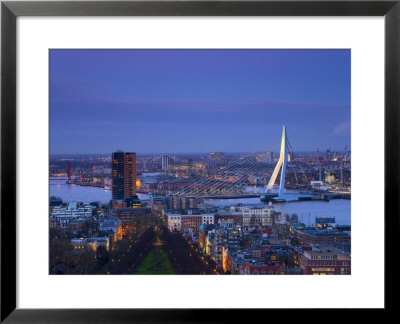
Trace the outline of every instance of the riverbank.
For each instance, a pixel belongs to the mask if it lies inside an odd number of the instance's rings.
[[[279,212],[291,215],[297,214],[300,221],[309,226],[315,223],[315,217],[326,216],[335,217],[337,225],[351,225],[351,200],[343,199],[333,199],[327,202],[323,201],[308,201],[273,204],[275,210]],[[60,197],[64,202],[75,201],[80,201],[86,203],[98,201],[105,203],[111,202],[111,191],[107,191],[102,188],[86,186],[80,186],[72,184],[67,185],[65,180],[50,180],[50,196]],[[265,206],[266,204],[261,202],[259,198],[242,198],[238,199],[226,199],[222,200],[214,199],[205,199],[204,203],[218,207],[231,206],[241,204],[245,206]],[[138,193],[139,200],[148,200],[150,196],[148,194]]]
[[[65,202],[76,201],[85,203],[89,203],[99,201],[102,203],[109,203],[112,198],[112,194],[111,190],[105,190],[104,188],[91,186],[84,186],[73,184],[66,184],[66,180],[58,180],[50,179],[49,194],[51,196],[59,197]],[[146,200],[150,199],[148,194],[137,193],[140,200]]]

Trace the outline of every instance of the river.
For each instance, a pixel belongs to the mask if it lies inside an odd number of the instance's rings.
[[[81,186],[73,184],[66,184],[66,180],[50,180],[50,196],[54,196],[59,197],[65,202],[74,201],[80,201],[86,203],[97,201],[104,203],[110,202],[111,198],[111,191],[107,191],[102,188],[96,187],[85,186]],[[149,199],[149,195],[137,193],[140,200],[145,200]]]
[[[351,200],[335,199],[328,202],[322,201],[305,201],[299,202],[277,203],[273,204],[275,210],[284,213],[291,215],[293,214],[297,214],[300,222],[310,226],[315,223],[315,216],[326,216],[335,217],[336,223],[340,225],[351,225],[351,219],[350,215],[351,211]],[[211,199],[205,200],[205,203],[217,206],[223,206],[236,205],[240,203],[244,205],[256,206],[266,204],[261,202],[259,198],[246,198],[244,199],[235,199],[217,200]]]
[[[328,202],[322,201],[311,201],[280,203],[275,203],[274,207],[276,211],[289,214],[297,214],[300,221],[308,225],[315,224],[315,216],[326,216],[335,217],[337,224],[344,225],[351,225],[351,200],[335,199]],[[111,201],[111,191],[106,191],[102,188],[85,186],[80,186],[72,184],[69,185],[65,183],[65,180],[50,180],[50,196],[60,197],[64,201],[80,201],[87,203],[98,201],[105,203]],[[213,199],[206,199],[205,203],[217,206],[228,206],[236,205],[240,203],[244,205],[262,205],[259,198],[243,198],[241,199],[223,199],[219,200]],[[148,194],[138,194],[139,199],[146,200],[150,198]]]

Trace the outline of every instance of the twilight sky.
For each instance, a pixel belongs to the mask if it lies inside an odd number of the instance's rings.
[[[109,153],[119,149],[141,153],[206,152],[218,151],[231,152],[246,152],[279,151],[282,126],[286,124],[288,137],[295,151],[314,151],[318,148],[323,151],[330,147],[339,151],[343,150],[346,144],[350,146],[351,59],[350,50],[50,50],[50,154],[75,153]]]

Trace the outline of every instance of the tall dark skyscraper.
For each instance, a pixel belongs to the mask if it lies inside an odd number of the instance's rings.
[[[136,153],[118,151],[113,153],[112,154],[112,197],[113,201],[126,199],[136,195]]]

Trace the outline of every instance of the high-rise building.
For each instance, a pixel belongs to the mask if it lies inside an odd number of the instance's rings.
[[[293,153],[292,151],[288,153],[288,162],[293,162],[294,160],[294,151]]]
[[[257,154],[256,157],[257,162],[269,163],[273,162],[273,152],[269,151],[270,152],[262,152]]]
[[[176,209],[181,209],[181,200],[179,195],[174,195],[173,198],[173,209],[178,210]]]
[[[224,163],[224,160],[225,156],[223,152],[214,152],[210,154],[210,158],[211,160],[216,162],[217,165]]]
[[[272,151],[267,151],[265,155],[267,162],[273,162],[274,158],[273,153]]]
[[[170,157],[168,156],[162,156],[161,159],[161,166],[163,171],[167,171],[168,169],[168,167],[170,163]]]
[[[112,154],[112,197],[113,201],[128,199],[136,195],[136,153],[118,151],[113,153]]]

